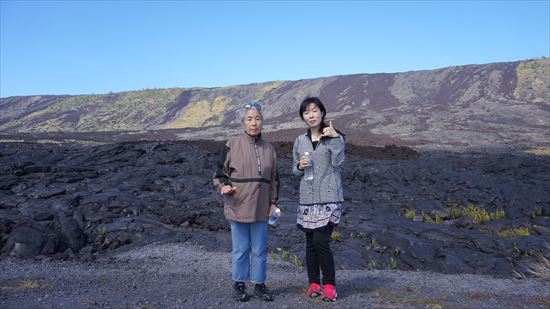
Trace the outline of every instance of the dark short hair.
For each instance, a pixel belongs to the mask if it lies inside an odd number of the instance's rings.
[[[303,114],[307,108],[311,103],[315,104],[318,109],[322,112],[322,118],[321,122],[324,123],[325,118],[326,114],[326,110],[323,104],[319,98],[315,97],[306,97],[302,102],[300,106],[299,113],[300,116],[303,121],[304,119]]]

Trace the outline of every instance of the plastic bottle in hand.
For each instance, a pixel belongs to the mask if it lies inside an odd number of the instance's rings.
[[[313,157],[310,152],[306,152],[303,154],[307,157],[308,161],[308,165],[307,165],[304,170],[304,174],[305,180],[310,181],[312,181],[314,176],[313,174],[314,166]]]
[[[279,208],[275,208],[275,209],[272,213],[268,221],[268,224],[272,226],[275,226],[277,222],[280,215],[281,211]]]

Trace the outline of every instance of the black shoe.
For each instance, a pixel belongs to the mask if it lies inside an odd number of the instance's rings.
[[[265,284],[256,284],[254,288],[254,294],[259,300],[266,301],[273,301],[273,297],[269,290],[266,288]]]
[[[249,296],[246,293],[246,287],[244,282],[235,282],[234,284],[234,288],[233,299],[235,299],[237,301],[245,302],[249,300]]]

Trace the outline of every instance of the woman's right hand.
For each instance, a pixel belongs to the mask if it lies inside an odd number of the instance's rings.
[[[238,188],[230,185],[225,185],[221,188],[220,193],[223,195],[228,195],[233,194],[236,190]]]
[[[309,164],[309,160],[307,156],[302,156],[300,157],[299,166],[300,170],[304,170],[308,165]]]

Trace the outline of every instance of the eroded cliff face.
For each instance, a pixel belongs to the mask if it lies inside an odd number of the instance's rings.
[[[6,132],[43,132],[136,131],[167,129],[203,128],[192,132],[201,138],[226,137],[239,128],[238,111],[244,102],[259,101],[264,103],[265,129],[271,132],[304,127],[298,115],[299,102],[307,96],[319,96],[328,109],[327,118],[334,119],[339,128],[358,134],[377,134],[413,141],[427,141],[434,144],[457,146],[486,146],[518,143],[533,146],[548,145],[547,133],[550,127],[550,58],[526,61],[450,67],[436,70],[386,74],[358,74],[294,81],[279,81],[219,88],[167,89],[154,89],[99,95],[10,97],[0,99],[0,130]]]

